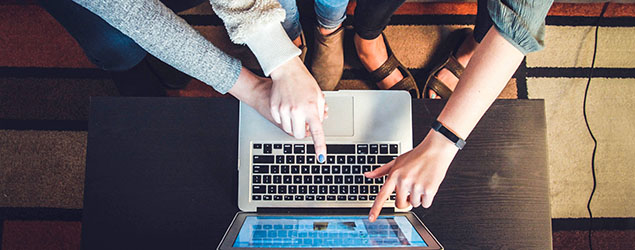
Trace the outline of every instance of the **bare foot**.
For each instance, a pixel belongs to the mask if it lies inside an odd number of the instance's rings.
[[[457,51],[455,56],[460,64],[465,68],[469,62],[478,44],[474,39],[472,35],[469,35],[463,42]],[[443,68],[438,72],[437,77],[441,81],[447,85],[450,90],[454,90],[459,80],[452,72],[445,68]],[[432,99],[441,99],[433,90],[428,90],[428,95]]]
[[[298,36],[297,38],[292,41],[294,45],[298,46],[296,47],[300,47],[304,44],[302,44],[302,40],[301,36]]]
[[[388,59],[387,50],[383,38],[383,34],[374,39],[370,40],[364,39],[355,34],[354,41],[357,53],[362,63],[367,70],[371,72],[377,69]],[[400,71],[395,69],[393,72],[381,81],[376,84],[381,89],[389,89],[402,79],[404,78]]]

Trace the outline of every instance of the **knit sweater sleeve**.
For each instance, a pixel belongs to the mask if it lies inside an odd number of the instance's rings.
[[[245,44],[249,47],[256,57],[264,72],[267,76],[279,66],[296,56],[300,55],[301,51],[291,41],[282,27],[282,23],[285,17],[285,12],[277,0],[209,0],[215,12],[223,21],[230,37],[233,42],[239,44]]]
[[[151,54],[179,70],[206,83],[221,93],[225,93],[230,90],[238,78],[241,68],[240,61],[228,55],[209,42],[182,19],[158,0],[146,0],[142,1],[128,0],[73,0],[97,15],[132,39]]]

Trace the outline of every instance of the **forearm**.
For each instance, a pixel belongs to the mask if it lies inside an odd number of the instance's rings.
[[[525,55],[499,34],[496,28],[492,27],[479,45],[460,79],[454,92],[444,108],[438,118],[444,125],[452,130],[458,135],[463,138],[467,138],[480,119],[498,96],[514,73]]]

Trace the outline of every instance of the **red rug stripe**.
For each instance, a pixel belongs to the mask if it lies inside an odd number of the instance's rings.
[[[94,68],[95,66],[87,59],[82,50],[77,43],[65,30],[62,26],[43,9],[37,5],[0,5],[0,56],[0,66],[17,67],[53,67],[76,68]]]
[[[5,221],[3,226],[2,239],[2,245],[1,249],[13,250],[17,249],[24,250],[40,250],[44,249],[51,250],[80,250],[81,228],[81,222],[40,221]]]

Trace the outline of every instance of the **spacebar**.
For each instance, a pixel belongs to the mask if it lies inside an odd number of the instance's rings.
[[[354,144],[329,144],[331,145],[327,145],[327,154],[355,154],[356,150]],[[308,146],[307,144],[307,153],[310,154],[314,154],[315,152],[314,146],[313,144],[309,144]]]

